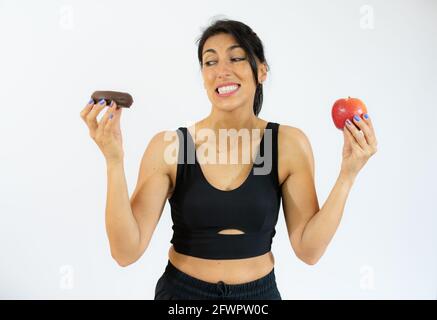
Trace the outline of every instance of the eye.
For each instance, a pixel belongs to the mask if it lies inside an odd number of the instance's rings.
[[[231,58],[231,61],[235,61],[236,62],[246,60],[246,58]],[[204,65],[209,66],[211,66],[211,62],[212,63],[217,61],[208,61],[204,63]]]

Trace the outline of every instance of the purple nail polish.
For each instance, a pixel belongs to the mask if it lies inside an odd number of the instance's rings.
[[[111,120],[113,118],[113,114],[111,113],[109,117]]]
[[[346,121],[347,125],[351,125],[351,122],[348,118]]]

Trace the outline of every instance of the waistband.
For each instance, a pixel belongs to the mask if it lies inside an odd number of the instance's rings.
[[[274,268],[266,275],[256,280],[240,284],[228,284],[222,281],[215,283],[208,282],[198,279],[187,274],[178,269],[169,260],[165,270],[165,274],[173,280],[173,285],[178,287],[183,286],[185,290],[189,290],[193,293],[208,296],[227,296],[231,294],[234,296],[244,296],[248,297],[252,296],[256,296],[265,292],[276,288],[276,282]]]

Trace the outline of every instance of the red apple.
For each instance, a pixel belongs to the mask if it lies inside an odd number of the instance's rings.
[[[367,109],[364,103],[360,99],[348,97],[347,99],[342,98],[337,100],[334,104],[332,108],[332,118],[336,127],[341,130],[343,130],[346,120],[349,119],[353,124],[353,116],[356,114],[361,117],[363,114],[367,113]]]

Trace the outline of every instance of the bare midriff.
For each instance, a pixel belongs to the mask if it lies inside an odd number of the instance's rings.
[[[266,275],[271,272],[274,266],[274,258],[271,251],[262,255],[254,257],[242,259],[216,260],[199,258],[179,253],[171,246],[168,254],[170,262],[179,270],[193,277],[207,282],[214,283],[222,281],[228,284],[239,284],[256,280]]]

